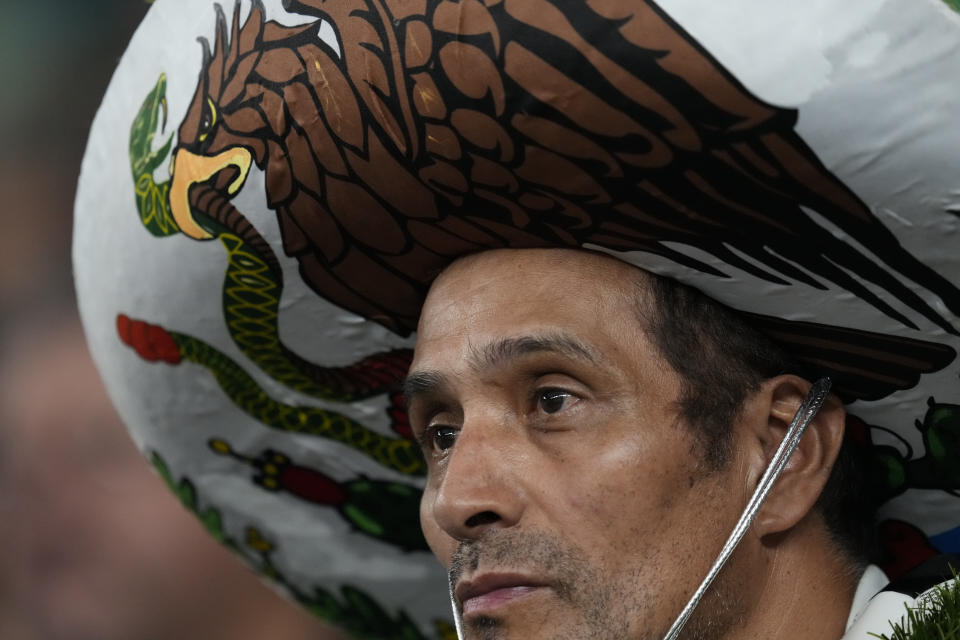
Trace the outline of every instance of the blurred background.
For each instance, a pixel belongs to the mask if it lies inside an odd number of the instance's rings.
[[[73,293],[70,253],[73,197],[88,129],[118,59],[149,5],[145,0],[48,0],[41,2],[0,0],[0,225],[0,544],[6,545],[0,553],[0,640],[101,640],[222,639],[320,640],[345,638],[278,597],[208,536],[167,490],[134,447],[109,402],[84,342]]]

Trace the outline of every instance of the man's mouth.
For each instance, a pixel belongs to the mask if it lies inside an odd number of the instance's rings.
[[[487,573],[477,576],[470,580],[461,580],[455,589],[455,598],[461,604],[463,618],[467,618],[472,615],[491,614],[497,609],[524,598],[540,590],[548,587],[541,580],[520,574],[510,573]]]

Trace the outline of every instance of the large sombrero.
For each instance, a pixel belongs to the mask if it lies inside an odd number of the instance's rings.
[[[450,637],[445,578],[418,531],[417,508],[424,470],[398,398],[422,299],[434,275],[458,255],[499,247],[588,247],[692,285],[744,314],[814,369],[831,375],[853,414],[848,432],[871,460],[888,570],[898,571],[936,551],[960,551],[960,319],[960,17],[954,0],[857,0],[840,3],[699,2],[682,0],[302,0],[241,2],[225,11],[209,0],[158,0],[121,60],[92,129],[77,196],[74,256],[81,312],[95,360],[133,437],[163,478],[218,539],[307,608],[356,634],[380,638]]]

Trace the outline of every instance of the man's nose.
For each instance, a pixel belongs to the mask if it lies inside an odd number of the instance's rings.
[[[512,527],[519,522],[525,506],[524,490],[519,480],[518,472],[522,457],[520,443],[508,426],[485,424],[476,420],[471,422],[465,421],[447,459],[444,472],[434,500],[433,509],[435,521],[448,535],[457,540],[475,539],[491,529]]]

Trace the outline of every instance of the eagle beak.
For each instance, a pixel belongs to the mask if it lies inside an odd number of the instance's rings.
[[[246,179],[252,160],[251,152],[242,147],[233,147],[213,156],[198,155],[185,149],[179,149],[172,158],[171,165],[172,182],[169,195],[171,212],[181,231],[190,237],[199,240],[213,237],[195,221],[192,214],[188,196],[190,187],[194,184],[206,181],[223,169],[233,166],[240,170],[238,177],[232,181],[228,188],[228,193],[232,195],[237,192]]]

